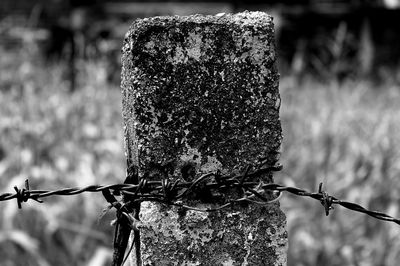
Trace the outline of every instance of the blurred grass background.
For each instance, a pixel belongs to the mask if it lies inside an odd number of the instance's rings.
[[[300,85],[289,81],[284,78],[281,83],[282,104],[281,111],[284,134],[282,161],[285,170],[274,179],[279,183],[283,183],[317,191],[318,183],[323,181],[329,193],[341,199],[354,202],[373,210],[379,210],[396,217],[400,216],[399,212],[400,142],[400,104],[400,89],[398,85],[388,83],[377,85],[367,81],[357,80],[349,80],[339,85],[335,82],[323,84],[311,81],[307,81]],[[320,203],[287,195],[281,201],[283,209],[287,215],[289,238],[289,265],[397,265],[400,257],[399,237],[400,229],[398,225],[386,223],[337,207],[329,217],[325,218]]]
[[[68,65],[60,61],[45,62],[36,45],[26,45],[15,49],[0,49],[0,193],[13,191],[13,185],[22,186],[25,179],[29,177],[31,188],[44,189],[122,182],[125,172],[120,91],[118,81],[109,78],[110,71],[119,76],[120,68],[109,69],[108,58],[77,59],[75,63],[77,89],[71,94]],[[369,209],[378,210],[399,218],[400,136],[400,68],[382,69],[379,81],[362,76],[349,76],[341,80],[327,67],[322,78],[314,75],[285,72],[280,81],[280,88],[282,100],[281,117],[284,136],[281,161],[285,169],[274,177],[277,183],[315,191],[322,181],[329,193],[341,199],[358,203]],[[44,204],[30,202],[18,211],[16,201],[0,202],[0,266],[86,265],[91,266],[106,265],[110,262],[113,230],[109,222],[115,217],[112,210],[100,218],[107,204],[99,193],[87,193],[74,196],[46,198]],[[337,207],[329,217],[325,217],[322,206],[318,202],[285,194],[280,203],[287,216],[289,236],[288,266],[322,265],[352,265],[356,266],[397,265],[400,260],[400,227]],[[337,62],[351,68],[353,64],[346,64],[346,58],[338,57]],[[341,42],[332,41],[332,51]]]
[[[106,184],[120,182],[124,179],[125,167],[122,132],[121,99],[118,87],[105,83],[102,63],[88,62],[81,65],[79,75],[80,90],[73,94],[69,93],[69,82],[63,78],[63,64],[45,65],[25,50],[2,52],[0,59],[0,82],[2,86],[0,93],[0,186],[3,193],[16,185],[20,186],[28,176],[32,188],[40,189],[45,188],[54,189],[95,184]],[[110,258],[113,232],[109,224],[113,213],[98,221],[102,211],[107,205],[100,193],[73,196],[69,198],[57,197],[47,198],[45,204],[27,203],[22,210],[18,210],[15,201],[0,203],[0,265],[94,265],[101,265]]]
[[[63,78],[63,66],[59,64],[43,65],[29,52],[21,50],[14,53],[6,52],[0,58],[1,88],[0,93],[0,186],[3,192],[11,191],[14,185],[22,185],[25,178],[29,177],[31,188],[55,188],[114,183],[123,180],[125,168],[121,111],[121,98],[118,86],[106,82],[103,62],[88,61],[80,65],[78,82],[81,88],[72,94],[68,91],[68,81]],[[370,209],[382,211],[399,218],[400,128],[400,87],[395,83],[377,84],[360,80],[348,80],[340,84],[336,82],[320,83],[309,76],[300,83],[290,76],[283,76],[280,87],[282,98],[281,116],[284,135],[284,140],[281,161],[285,169],[275,177],[276,182],[309,190],[316,190],[319,182],[324,182],[328,191],[339,198],[361,204]],[[33,202],[24,205],[22,210],[18,210],[15,201],[1,202],[0,207],[0,265],[8,266],[21,265],[103,265],[111,258],[112,228],[109,224],[113,216],[112,211],[99,221],[100,216],[106,204],[101,195],[87,193],[75,196],[46,198],[44,205]],[[286,195],[280,200],[288,219],[289,242],[288,265],[396,265],[400,258],[400,227],[339,208],[327,218],[318,202]]]

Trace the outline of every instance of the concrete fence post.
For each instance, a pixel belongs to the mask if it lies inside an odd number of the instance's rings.
[[[189,181],[205,173],[219,171],[223,174],[233,173],[241,174],[249,164],[255,169],[265,166],[274,165],[277,161],[282,137],[279,116],[280,99],[272,17],[260,12],[245,12],[234,15],[173,17],[158,17],[136,20],[127,33],[123,47],[122,70],[123,113],[125,128],[125,142],[128,161],[139,169],[139,175],[158,181],[162,175],[169,175],[171,180],[179,178]],[[132,265],[137,265],[137,255],[143,265],[286,265],[287,234],[285,228],[285,218],[277,202],[267,205],[237,204],[217,212],[199,212],[161,204],[145,202],[141,204],[140,217],[140,252],[132,252]],[[199,199],[187,199],[186,204],[200,208],[214,207],[237,196],[239,191],[232,189],[214,199],[211,195],[199,195]],[[265,182],[272,182],[272,173],[268,173],[260,178]]]

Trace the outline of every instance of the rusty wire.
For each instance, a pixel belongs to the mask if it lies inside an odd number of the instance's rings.
[[[244,173],[239,175],[222,175],[218,172],[205,174],[189,182],[178,179],[173,182],[166,177],[159,181],[150,181],[144,178],[137,184],[92,185],[84,187],[65,188],[56,190],[30,190],[28,180],[25,183],[25,188],[14,187],[15,193],[5,193],[0,195],[0,201],[4,201],[16,199],[20,209],[22,204],[30,199],[42,203],[42,198],[55,195],[62,196],[67,196],[74,195],[86,192],[99,192],[112,191],[133,196],[133,203],[148,201],[164,203],[164,204],[178,206],[190,210],[209,212],[218,211],[239,202],[246,202],[258,204],[269,204],[277,201],[283,192],[287,192],[297,196],[308,197],[319,201],[323,206],[327,217],[335,204],[354,211],[366,214],[374,218],[400,225],[400,220],[381,212],[369,210],[355,203],[340,200],[330,195],[322,189],[322,183],[320,184],[318,192],[309,192],[300,188],[283,186],[278,184],[272,183],[265,184],[259,181],[252,181],[254,179],[272,171],[280,171],[282,168],[281,164],[249,172],[250,168],[249,166]],[[236,199],[231,200],[213,208],[198,208],[186,205],[182,202],[192,193],[199,189],[213,190],[224,193],[223,192],[230,188],[236,188],[240,190],[242,196]],[[266,197],[266,192],[272,192],[272,199]]]

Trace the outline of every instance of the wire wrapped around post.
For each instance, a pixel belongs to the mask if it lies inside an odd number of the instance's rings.
[[[164,181],[164,186],[161,181],[148,181],[145,179],[141,179],[140,183],[135,185],[129,184],[95,185],[79,188],[64,188],[56,190],[30,190],[28,180],[25,181],[25,186],[22,190],[15,186],[16,193],[6,193],[0,194],[0,202],[16,199],[19,207],[30,199],[43,203],[42,199],[52,196],[69,196],[89,192],[93,193],[100,192],[111,194],[110,191],[129,194],[133,196],[135,202],[140,202],[151,201],[160,202],[166,205],[174,205],[189,210],[207,212],[214,212],[228,207],[235,203],[246,202],[253,204],[268,204],[274,202],[285,192],[290,193],[296,196],[307,197],[317,200],[324,206],[325,214],[329,214],[328,210],[332,210],[333,205],[339,205],[352,211],[366,214],[376,219],[395,223],[400,225],[400,220],[381,212],[369,210],[355,203],[341,200],[333,196],[322,190],[321,183],[317,192],[309,192],[303,189],[285,186],[273,183],[265,184],[253,182],[247,182],[245,177],[254,176],[268,170],[278,171],[282,169],[282,165],[277,165],[271,167],[252,172],[245,171],[244,175],[225,175],[218,178],[219,181],[212,180],[212,173],[203,176],[191,182],[183,181],[171,183]],[[212,209],[201,209],[186,205],[180,203],[180,200],[201,182],[205,182],[204,187],[210,189],[216,190],[228,187],[234,187],[245,191],[242,197]],[[266,192],[270,192],[275,193],[275,198],[271,200],[267,200],[258,194],[260,189]],[[119,209],[120,203],[113,197],[105,197],[112,206]],[[165,190],[167,186],[169,189]]]

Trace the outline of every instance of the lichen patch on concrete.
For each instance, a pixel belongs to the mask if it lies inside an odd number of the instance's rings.
[[[245,12],[234,15],[215,16],[157,17],[138,20],[133,23],[123,45],[122,72],[123,113],[125,128],[125,140],[127,160],[138,168],[140,175],[154,181],[166,176],[172,181],[179,179],[188,181],[211,172],[241,174],[250,163],[254,168],[277,163],[282,137],[279,116],[280,101],[272,18],[263,12]],[[276,203],[265,206],[243,204],[215,213],[200,213],[154,203],[143,203],[140,217],[142,221],[141,235],[143,265],[284,265],[286,236],[284,232],[285,217]],[[209,195],[184,200],[184,204],[191,204],[200,207],[212,208],[239,195],[238,191],[228,190],[213,203]],[[255,180],[266,182],[273,181],[271,172]]]

